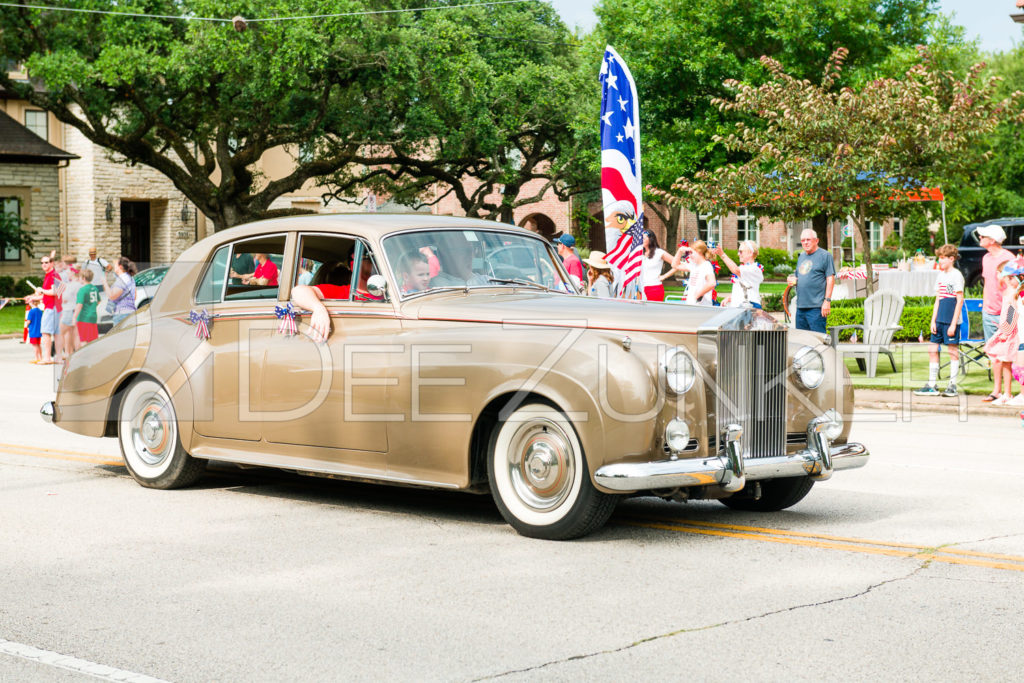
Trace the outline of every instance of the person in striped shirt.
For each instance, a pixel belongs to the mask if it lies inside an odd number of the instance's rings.
[[[960,319],[964,295],[964,279],[960,271],[953,267],[958,257],[958,248],[953,244],[944,244],[936,250],[936,254],[940,271],[937,283],[937,292],[930,324],[932,346],[929,352],[929,376],[927,384],[921,389],[914,391],[914,395],[940,395],[937,386],[941,345],[946,345],[950,361],[950,380],[945,390],[941,392],[941,396],[954,397],[958,396],[957,381],[959,370],[959,357]]]

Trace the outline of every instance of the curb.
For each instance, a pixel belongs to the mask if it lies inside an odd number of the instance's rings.
[[[867,410],[883,412],[910,413],[952,414],[959,415],[962,411],[964,415],[978,415],[1013,418],[1018,418],[1024,407],[1018,406],[965,405],[961,408],[959,402],[951,402],[947,404],[929,403],[905,403],[901,400],[884,401],[859,401],[855,399],[854,404],[855,410]]]

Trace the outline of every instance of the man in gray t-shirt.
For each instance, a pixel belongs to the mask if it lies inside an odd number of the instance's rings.
[[[819,240],[815,231],[807,228],[801,235],[801,242],[804,252],[799,256],[795,273],[788,278],[788,283],[797,287],[797,309],[795,317],[795,328],[826,333],[826,320],[830,311],[830,305],[835,276],[835,269],[831,256],[824,250],[818,247]]]

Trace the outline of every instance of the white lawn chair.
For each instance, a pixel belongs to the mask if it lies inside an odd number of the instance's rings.
[[[856,358],[861,371],[866,370],[867,377],[872,378],[876,375],[878,357],[880,353],[888,356],[894,372],[896,371],[893,351],[890,347],[895,331],[902,328],[898,323],[904,307],[904,300],[902,296],[888,291],[882,291],[874,294],[864,301],[864,325],[843,325],[829,328],[832,344],[845,357]],[[859,341],[839,343],[838,338],[841,331],[851,329],[861,330]]]

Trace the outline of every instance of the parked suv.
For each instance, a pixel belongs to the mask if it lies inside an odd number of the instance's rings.
[[[965,226],[959,250],[959,258],[957,266],[963,275],[967,286],[972,287],[981,283],[982,265],[982,259],[987,251],[979,245],[979,237],[976,233],[977,229],[986,226],[996,224],[1003,228],[1007,236],[1003,244],[1005,248],[1017,255],[1024,254],[1024,216],[1014,218],[1002,218],[981,222],[969,224]]]

